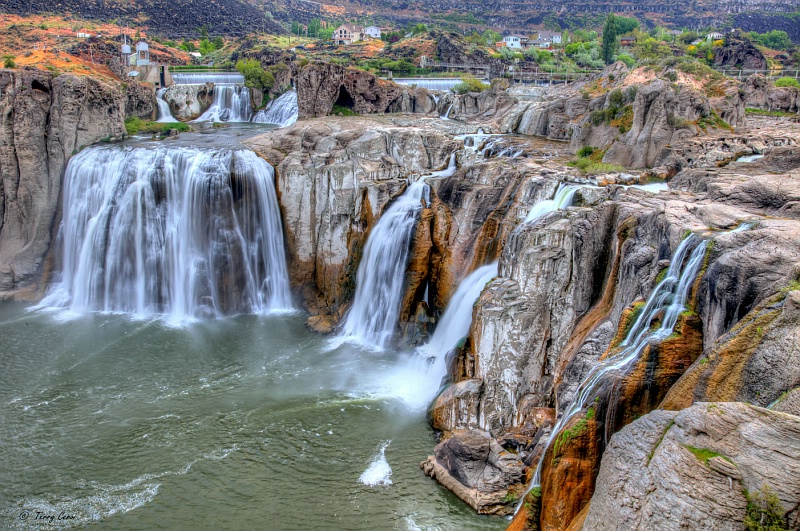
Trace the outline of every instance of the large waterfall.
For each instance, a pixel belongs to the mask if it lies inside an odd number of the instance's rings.
[[[249,122],[252,115],[252,108],[250,100],[250,89],[246,87],[237,85],[215,85],[213,90],[214,100],[210,108],[195,121],[230,122]]]
[[[297,93],[293,90],[289,90],[276,99],[271,101],[267,104],[266,108],[258,112],[251,120],[255,123],[268,123],[286,127],[294,124],[298,118],[298,108]]]
[[[41,304],[68,308],[79,313],[94,310],[140,314],[168,314],[177,319],[208,317],[291,308],[291,303],[281,221],[274,187],[272,167],[250,151],[210,150],[187,148],[153,148],[94,147],[86,149],[70,161],[65,176],[60,244],[63,248],[62,280]]]
[[[387,209],[370,233],[357,273],[355,298],[342,329],[342,334],[357,341],[382,348],[387,345],[396,327],[400,308],[404,278],[411,240],[427,186],[422,180],[408,186],[405,192]]]
[[[158,117],[157,121],[164,123],[172,123],[178,121],[171,115],[171,110],[168,103],[162,98],[167,89],[165,88],[160,88],[156,93],[158,109]]]
[[[691,235],[681,242],[673,256],[665,277],[654,289],[629,332],[617,351],[597,363],[578,387],[573,401],[566,407],[556,423],[545,445],[528,491],[535,486],[540,484],[542,465],[546,451],[571,418],[582,411],[594,394],[598,384],[609,375],[624,375],[637,359],[648,344],[661,342],[672,334],[678,318],[685,308],[689,292],[702,266],[707,246],[705,241],[698,241],[697,236]],[[650,326],[660,318],[660,324],[655,327]],[[518,511],[524,500],[524,495],[517,508]],[[694,246],[688,260],[685,257]]]
[[[443,91],[449,91],[454,87],[463,81],[459,78],[396,78],[392,80],[396,83],[409,86],[413,85],[420,88],[424,88],[428,90]]]

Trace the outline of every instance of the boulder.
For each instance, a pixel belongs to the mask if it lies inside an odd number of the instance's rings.
[[[181,121],[188,121],[193,120],[199,117],[212,105],[214,98],[213,91],[214,87],[213,83],[207,83],[203,85],[173,85],[166,90],[162,97],[169,104],[173,117]]]

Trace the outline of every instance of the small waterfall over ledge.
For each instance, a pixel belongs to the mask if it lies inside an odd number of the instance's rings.
[[[671,335],[680,314],[684,311],[690,290],[702,266],[707,247],[706,242],[690,234],[680,243],[673,256],[665,277],[654,289],[641,312],[617,351],[597,363],[578,387],[574,400],[564,410],[557,421],[546,443],[530,485],[520,500],[515,512],[519,511],[529,491],[540,484],[542,466],[547,450],[572,417],[582,411],[592,397],[597,386],[602,380],[611,375],[624,375],[649,343],[662,341]],[[651,328],[651,324],[661,315],[659,327]],[[687,261],[685,255],[694,247]]]
[[[112,146],[88,148],[70,160],[65,177],[63,195],[63,219],[59,235],[63,253],[62,279],[40,305],[62,307],[77,312],[104,311],[140,314],[167,314],[178,320],[292,308],[281,223],[271,166],[250,151],[215,151],[190,148],[129,148]]]
[[[275,124],[281,127],[286,127],[294,124],[298,118],[298,105],[297,94],[293,89],[286,92],[276,99],[271,101],[267,104],[266,108],[258,112],[251,120],[255,123],[266,123]]]
[[[524,222],[528,223],[536,220],[551,212],[566,208],[572,204],[575,194],[580,187],[576,185],[568,185],[562,182],[558,188],[553,199],[541,201],[535,204],[526,217]]]
[[[157,91],[156,95],[158,108],[158,117],[157,122],[164,123],[173,123],[178,121],[171,115],[171,110],[168,103],[162,98],[167,89],[166,88],[162,88]]]
[[[384,213],[369,235],[357,273],[355,299],[342,328],[340,340],[352,340],[381,348],[387,345],[396,327],[401,303],[403,283],[410,244],[428,185],[421,180],[408,186],[406,190]]]
[[[249,122],[252,115],[252,108],[250,100],[250,89],[244,86],[232,85],[215,85],[213,90],[214,96],[214,100],[210,108],[198,118],[194,121],[231,122]]]

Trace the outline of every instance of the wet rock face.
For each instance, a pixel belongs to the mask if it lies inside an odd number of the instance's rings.
[[[0,128],[0,238],[0,298],[33,296],[42,272],[44,256],[50,246],[58,208],[62,177],[68,158],[85,147],[101,140],[117,140],[125,136],[124,122],[126,98],[119,88],[91,78],[65,74],[55,77],[40,70],[0,70],[0,114],[3,118]]]
[[[757,74],[753,74],[744,81],[742,85],[748,107],[756,108],[764,110],[785,112],[790,113],[796,113],[800,112],[800,90],[792,87],[774,87],[763,75]]]
[[[612,437],[603,459],[597,480],[602,485],[593,496],[583,529],[661,529],[681,527],[711,529],[740,529],[748,513],[748,500],[744,492],[753,500],[760,494],[768,497],[770,492],[779,500],[777,507],[785,527],[791,529],[800,523],[800,418],[739,403],[698,403],[680,412],[655,411],[632,423]]]
[[[436,103],[432,95],[425,89],[415,89],[380,79],[367,72],[328,63],[314,63],[301,68],[296,79],[296,87],[298,95],[298,114],[300,119],[329,115],[334,105],[347,108],[358,114],[380,114],[389,112],[420,113],[424,114],[432,112],[436,109]]]
[[[451,491],[481,514],[513,514],[514,492],[508,492],[513,487],[521,488],[524,466],[517,456],[503,449],[488,433],[476,430],[456,430],[453,435],[436,446],[434,455],[429,457],[420,465],[425,474],[436,480]]]

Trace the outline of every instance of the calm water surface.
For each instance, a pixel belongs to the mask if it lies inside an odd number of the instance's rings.
[[[413,376],[398,370],[402,355],[392,352],[376,353],[345,345],[329,352],[326,340],[304,330],[304,315],[246,316],[174,327],[157,319],[139,320],[120,315],[71,316],[62,312],[31,312],[22,304],[0,303],[0,528],[53,528],[35,521],[36,512],[74,517],[64,525],[83,526],[89,523],[120,529],[188,528],[207,529],[504,529],[504,519],[478,516],[450,493],[422,474],[418,463],[430,453],[437,440],[424,419],[424,408],[408,406],[414,397]]]

